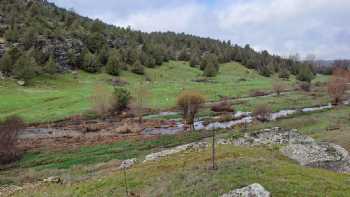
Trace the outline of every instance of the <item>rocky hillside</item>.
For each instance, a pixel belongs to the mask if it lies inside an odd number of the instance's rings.
[[[284,59],[278,56],[271,55],[266,51],[259,52],[255,51],[248,45],[242,47],[233,44],[229,41],[223,41],[189,35],[170,32],[160,33],[161,32],[145,33],[125,28],[121,28],[106,24],[98,20],[93,20],[79,15],[73,11],[60,8],[44,0],[2,0],[0,10],[0,70],[3,75],[28,80],[40,74],[52,74],[69,69],[79,68],[93,73],[103,70],[113,75],[118,75],[121,69],[128,70],[138,74],[144,74],[144,67],[156,67],[169,60],[175,60],[190,61],[191,66],[200,68],[208,76],[215,76],[219,69],[218,64],[233,61],[237,61],[250,68],[258,70],[263,75],[268,76],[275,72],[280,73],[281,77],[287,77],[289,73],[296,74],[302,72],[298,61],[290,59]]]

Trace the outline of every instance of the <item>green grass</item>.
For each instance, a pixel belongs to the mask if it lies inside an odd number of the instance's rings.
[[[350,191],[350,176],[321,169],[315,169],[302,167],[284,157],[276,149],[258,148],[250,148],[236,147],[229,145],[218,147],[217,154],[219,169],[216,171],[207,170],[210,164],[210,150],[201,152],[183,153],[172,156],[159,162],[154,162],[143,164],[139,164],[127,171],[127,179],[129,191],[141,196],[218,196],[231,190],[245,186],[254,183],[260,183],[275,196],[279,197],[292,196],[347,196]],[[14,196],[41,196],[46,193],[52,196],[124,196],[124,185],[122,172],[118,171],[105,176],[69,185],[44,185],[39,188],[34,189],[30,189]]]
[[[146,75],[142,76],[123,71],[120,78],[130,83],[126,86],[134,96],[138,86],[142,83],[149,91],[150,95],[146,100],[146,106],[157,109],[174,108],[177,95],[184,89],[201,91],[209,100],[216,100],[221,96],[240,97],[249,95],[253,90],[271,90],[273,83],[281,83],[282,81],[276,77],[267,78],[260,75],[255,70],[250,70],[237,63],[230,63],[221,65],[220,72],[217,77],[211,79],[212,83],[202,83],[192,81],[202,77],[202,72],[196,68],[192,68],[185,62],[178,62],[172,61],[154,69],[146,69]],[[101,84],[111,89],[110,81],[111,76],[104,74],[91,74],[80,72],[78,79],[74,79],[72,74],[66,74],[53,77],[42,77],[38,78],[28,87],[23,87],[16,85],[15,81],[0,81],[0,119],[12,115],[18,115],[24,118],[26,122],[43,122],[59,120],[72,115],[85,114],[91,107],[90,97],[96,84]],[[238,109],[249,109],[256,104],[256,101],[252,101],[245,106],[238,106]],[[274,102],[285,103],[290,101],[285,101],[283,99],[273,98]],[[300,103],[302,94],[292,96]],[[291,81],[282,82],[291,85],[295,83],[295,79],[291,77]],[[315,80],[325,81],[328,77],[320,76]],[[146,76],[152,81],[146,82]],[[258,99],[257,102],[266,100],[264,99]],[[309,98],[308,102],[313,102]],[[281,108],[286,105],[280,105]]]
[[[44,122],[62,119],[68,116],[82,113],[90,109],[90,103],[89,98],[95,85],[99,83],[105,84],[109,76],[103,74],[93,75],[82,72],[80,72],[78,79],[74,79],[71,74],[59,75],[52,79],[46,77],[38,78],[32,83],[36,86],[28,87],[22,87],[17,85],[11,81],[5,82],[0,80],[0,119],[12,115],[18,115],[24,118],[28,122]]]

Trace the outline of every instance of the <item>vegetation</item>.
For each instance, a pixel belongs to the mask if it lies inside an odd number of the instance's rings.
[[[98,20],[94,20],[80,16],[73,11],[59,8],[52,3],[42,0],[31,1],[13,0],[4,0],[0,9],[0,14],[5,24],[0,27],[0,37],[4,37],[8,46],[16,47],[19,54],[33,53],[33,55],[22,59],[20,63],[22,67],[16,68],[28,71],[35,69],[52,74],[55,69],[46,69],[46,65],[53,66],[53,59],[60,68],[79,68],[92,73],[105,69],[110,74],[117,75],[121,64],[124,68],[131,67],[131,71],[138,74],[143,74],[144,67],[155,68],[170,60],[190,61],[192,67],[199,65],[203,71],[205,76],[213,77],[219,72],[219,64],[237,61],[248,68],[257,70],[261,75],[268,76],[274,73],[289,73],[298,74],[293,71],[302,66],[301,62],[296,59],[285,59],[275,55],[271,55],[267,51],[257,52],[248,45],[242,47],[233,44],[229,41],[222,41],[183,34],[177,34],[172,32],[160,33],[146,33],[138,31],[134,31],[129,28],[121,28],[106,24]],[[15,75],[16,69],[8,65],[13,65],[17,62],[17,58],[10,58],[7,54],[1,62],[0,71],[9,75],[29,79],[36,76],[31,73],[25,76],[22,71]],[[299,71],[299,80],[309,80],[309,72]],[[23,65],[24,59],[31,63]]]
[[[255,110],[253,111],[253,115],[255,116],[257,120],[264,122],[268,121],[269,119],[270,121],[272,111],[271,107],[265,104],[260,105],[256,106]]]
[[[194,123],[195,117],[201,107],[205,102],[205,98],[204,97],[201,93],[194,91],[183,91],[177,98],[177,106],[181,109],[183,117],[185,124],[189,125],[192,131],[194,130]]]
[[[0,164],[7,164],[14,161],[19,158],[20,154],[16,146],[17,140],[17,134],[24,126],[24,124],[22,120],[18,117],[10,117],[5,120],[6,121],[0,122]]]
[[[110,114],[113,110],[115,106],[115,101],[116,103],[114,96],[108,89],[101,85],[96,85],[95,89],[94,87],[94,92],[92,93],[91,100],[93,107],[93,112],[95,112],[98,116],[103,117]]]
[[[123,88],[115,88],[114,91],[114,97],[115,101],[114,106],[113,108],[118,112],[120,112],[124,110],[128,107],[131,97],[129,91]]]

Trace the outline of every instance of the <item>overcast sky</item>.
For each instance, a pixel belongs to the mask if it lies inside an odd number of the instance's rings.
[[[350,0],[50,0],[60,7],[73,8],[77,13],[94,18],[99,18],[105,22],[119,26],[130,26],[134,29],[150,32],[155,31],[169,31],[182,32],[225,40],[230,40],[241,45],[249,44],[259,50],[266,49],[273,53],[285,56],[294,53],[298,53],[302,56],[309,54],[315,54],[318,59],[350,58]]]

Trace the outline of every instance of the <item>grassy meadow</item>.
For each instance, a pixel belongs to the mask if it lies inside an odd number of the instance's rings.
[[[146,75],[142,76],[122,71],[120,79],[129,83],[125,86],[134,96],[140,84],[148,90],[149,94],[146,100],[146,106],[155,109],[163,109],[175,107],[176,96],[184,89],[201,91],[207,98],[207,100],[217,100],[220,96],[241,97],[247,96],[254,90],[271,91],[274,83],[283,83],[287,85],[291,85],[295,84],[295,80],[292,76],[289,81],[283,81],[276,77],[267,78],[260,75],[254,70],[250,70],[237,63],[230,63],[221,65],[220,73],[216,77],[211,79],[207,82],[196,82],[194,81],[202,78],[202,73],[199,69],[190,67],[187,62],[180,62],[172,61],[154,69],[146,69]],[[41,77],[34,80],[30,86],[26,87],[19,86],[13,81],[0,81],[0,119],[12,115],[18,115],[28,122],[43,122],[59,120],[68,116],[84,114],[92,108],[90,98],[96,85],[100,84],[112,90],[111,80],[111,76],[102,73],[98,74],[90,74],[80,71],[76,79],[73,74],[68,74],[58,75],[54,77]],[[245,103],[237,105],[237,110],[252,110],[252,107],[261,102],[269,102],[275,111],[291,105],[296,107],[325,102],[328,98],[324,95],[317,97],[317,100],[300,93],[294,93],[278,98],[264,98],[257,100],[248,101]],[[325,81],[326,77],[320,76],[314,81]]]

